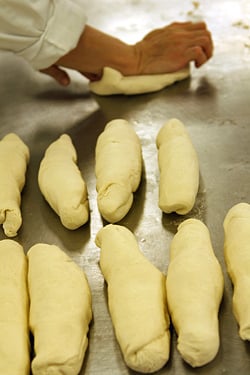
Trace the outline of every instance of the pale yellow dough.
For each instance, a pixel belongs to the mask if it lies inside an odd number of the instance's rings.
[[[142,155],[140,141],[132,126],[125,120],[119,118],[108,123],[103,131],[98,138],[95,151],[95,161],[96,187],[98,194],[97,201],[99,210],[103,218],[109,222],[114,223],[119,221],[127,214],[131,207],[133,202],[133,194],[137,189],[140,183],[142,170]]]
[[[160,174],[159,191],[159,206],[163,212],[168,213],[175,212],[179,214],[184,215],[191,211],[195,202],[199,186],[199,163],[197,154],[186,129],[183,123],[177,119],[172,118],[160,130],[157,136],[156,142],[158,150],[158,161]]]
[[[88,344],[87,334],[89,329],[89,324],[92,317],[91,300],[91,296],[89,286],[84,273],[73,260],[66,255],[61,249],[54,245],[40,244],[35,244],[28,252],[28,283],[30,298],[30,328],[34,338],[34,342],[35,356],[32,362],[32,374],[35,375],[78,375],[80,371]]]
[[[101,95],[109,95],[120,94],[131,95],[140,94],[158,91],[168,86],[173,84],[178,81],[185,79],[190,76],[190,69],[186,68],[179,71],[173,73],[159,74],[146,75],[128,76],[124,76],[118,71],[109,67],[105,67],[103,71],[103,75],[100,81],[90,82],[90,90],[96,94]]]
[[[25,176],[30,154],[28,148],[20,138],[19,136],[13,133],[8,133],[0,142],[0,224],[3,224],[3,229],[6,236],[11,237],[15,237],[22,223],[22,219],[20,207],[21,201],[21,193],[25,183]]]
[[[224,221],[224,231],[225,235],[224,244],[224,254],[228,273],[232,281],[234,287],[233,294],[233,311],[239,326],[239,335],[244,340],[250,340],[250,205],[247,203],[240,203],[233,206],[228,212]]]
[[[224,281],[221,268],[212,248],[209,232],[206,226],[200,221],[196,219],[188,219],[178,226],[178,231],[171,242],[170,251],[170,260],[168,269],[166,287],[167,287],[168,307],[173,324],[178,336],[177,347],[183,359],[189,364],[194,367],[205,365],[214,359],[218,351],[220,343],[218,321],[218,312],[223,293]]]
[[[21,245],[12,240],[2,240],[0,243],[0,375],[30,375],[30,353],[29,330],[28,322],[29,310],[29,306],[27,284],[27,260]]]
[[[44,157],[41,161],[38,176],[38,182],[41,191],[46,200],[59,217],[63,225],[68,229],[75,230],[87,222],[89,218],[89,209],[88,196],[86,184],[77,165],[77,155],[71,139],[69,135],[63,134],[47,148]]]
[[[162,368],[169,358],[169,347],[170,343],[169,322],[167,307],[165,281],[165,276],[148,261],[140,251],[135,237],[128,229],[122,226],[109,224],[99,231],[96,238],[96,244],[101,248],[100,263],[101,270],[108,285],[108,301],[109,309],[117,339],[127,366],[136,371],[144,373],[152,373]]]

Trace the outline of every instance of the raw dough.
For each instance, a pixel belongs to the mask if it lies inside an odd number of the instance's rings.
[[[54,374],[75,375],[79,374],[83,361],[88,342],[87,335],[92,314],[91,305],[91,296],[89,286],[83,271],[59,248],[55,245],[39,244],[35,244],[27,253],[29,265],[28,276],[28,284],[30,296],[30,328],[34,338],[34,342],[35,356],[32,362],[32,375],[39,375]]]
[[[67,228],[73,230],[78,228],[87,222],[89,218],[89,209],[87,188],[77,164],[77,155],[71,139],[67,134],[64,134],[47,148],[45,155],[40,165],[38,177],[39,186],[42,193],[45,198],[54,211],[58,214],[63,225]]]
[[[222,271],[218,261],[214,254],[208,229],[202,222],[196,219],[188,219],[178,226],[178,231],[171,242],[170,251],[170,261],[168,269],[166,287],[167,285],[168,307],[172,321],[178,336],[178,340],[177,347],[183,359],[193,367],[201,366],[206,364],[213,360],[217,353],[219,348],[219,341],[218,312],[223,293],[224,283]]]
[[[22,218],[20,209],[21,199],[21,192],[25,183],[25,177],[28,161],[29,163],[29,149],[19,137],[19,136],[13,133],[8,133],[0,142],[0,224],[3,224],[3,229],[6,236],[11,237],[15,237],[22,223]]]
[[[95,153],[96,166],[95,164],[96,183],[96,187],[98,194],[97,200],[99,210],[104,219],[111,223],[118,222],[127,214],[131,207],[133,202],[133,194],[137,189],[140,183],[142,170],[142,155],[140,141],[132,126],[125,120],[119,118],[108,123],[103,131],[98,138]]]
[[[190,69],[188,68],[183,69],[174,73],[160,74],[147,75],[129,76],[123,76],[120,72],[109,67],[105,67],[103,71],[103,75],[100,81],[90,82],[90,90],[96,94],[101,95],[109,95],[120,94],[131,95],[140,94],[158,91],[178,81],[185,79],[190,76]]]
[[[168,213],[175,212],[179,214],[185,215],[193,208],[198,190],[199,186],[199,164],[197,155],[190,138],[183,124],[177,119],[170,119],[160,130],[156,140],[158,151],[158,161],[160,173],[159,192],[159,206],[163,212]]]
[[[108,286],[108,304],[116,336],[126,363],[133,370],[144,373],[149,373],[154,372],[162,368],[169,358],[170,333],[169,332],[169,319],[167,309],[165,282],[165,276],[148,261],[140,251],[136,240],[134,236],[129,230],[122,226],[109,224],[99,231],[96,238],[96,244],[101,248],[100,265],[103,274]]]
[[[21,245],[12,240],[2,240],[0,243],[0,375],[30,375],[30,351],[29,332],[28,319],[29,307],[27,285],[27,260]]]
[[[250,205],[247,203],[239,203],[232,207],[228,212],[225,218],[224,223],[225,240],[224,245],[224,254],[228,273],[232,281],[234,287],[233,296],[233,308],[234,314],[239,325],[239,335],[244,340],[250,340]]]

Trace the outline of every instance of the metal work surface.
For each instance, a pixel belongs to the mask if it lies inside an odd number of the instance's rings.
[[[213,58],[203,67],[197,70],[193,68],[191,78],[156,93],[130,97],[98,97],[90,94],[87,81],[76,73],[72,73],[72,85],[68,88],[61,88],[52,79],[34,71],[23,61],[8,54],[0,54],[0,138],[9,132],[16,132],[30,148],[31,158],[27,173],[27,180],[22,196],[22,206],[23,224],[15,240],[19,241],[26,251],[34,244],[40,242],[56,244],[74,259],[85,271],[92,291],[94,316],[89,335],[90,340],[81,375],[116,375],[135,374],[125,365],[114,335],[107,305],[106,287],[98,264],[100,251],[94,243],[96,234],[103,224],[97,208],[94,169],[94,152],[96,139],[108,121],[117,118],[124,118],[130,121],[140,138],[142,144],[144,163],[143,179],[130,212],[121,223],[129,228],[135,233],[142,251],[149,260],[163,272],[167,272],[170,242],[179,224],[187,217],[200,218],[209,227],[214,250],[224,271],[225,281],[225,290],[219,316],[220,324],[221,345],[217,356],[211,363],[201,368],[193,369],[183,362],[176,348],[176,334],[172,334],[170,360],[158,374],[180,375],[193,373],[214,375],[225,374],[250,375],[250,344],[242,341],[238,335],[238,328],[232,312],[232,288],[225,269],[223,254],[223,220],[229,208],[241,201],[250,203],[250,2],[241,0],[204,0],[200,2],[164,0],[93,0],[86,6],[90,24],[132,43],[154,28],[176,21],[204,19],[213,35],[215,49]],[[185,217],[163,214],[158,207],[158,184],[159,178],[155,140],[158,130],[171,117],[178,117],[186,126],[199,156],[201,179],[196,205],[191,213]],[[88,186],[91,215],[90,223],[75,231],[70,231],[62,226],[59,219],[42,197],[37,184],[37,174],[40,161],[47,146],[65,132],[71,136],[78,154],[78,163]],[[5,238],[1,227],[0,240]]]

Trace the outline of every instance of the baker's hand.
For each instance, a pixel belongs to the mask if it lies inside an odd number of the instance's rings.
[[[64,86],[68,86],[70,83],[71,82],[69,74],[67,72],[57,65],[53,65],[47,68],[40,70],[40,72],[48,75],[55,79],[60,85]],[[91,81],[96,81],[100,79],[100,77],[95,74],[87,73],[88,72],[84,73],[80,73],[84,76]]]
[[[56,65],[53,65],[45,69],[40,70],[40,72],[48,75],[55,79],[60,85],[64,86],[68,86],[70,82],[70,78],[67,72],[61,68]]]
[[[86,25],[76,47],[68,53],[60,58],[55,64],[40,71],[51,76],[59,83],[66,86],[70,83],[70,77],[61,67],[72,69],[77,71],[92,81],[97,80],[101,78],[104,66],[108,66],[119,71],[125,76],[147,74],[152,74],[169,73],[177,71],[187,66],[190,62],[194,62],[196,67],[200,67],[203,64],[212,56],[213,50],[213,45],[211,35],[204,22],[196,23],[186,22],[182,23],[175,22],[163,28],[154,30],[148,34],[140,41],[133,45],[129,45],[118,39],[110,35],[104,33],[90,26]]]
[[[139,63],[138,70],[138,74],[149,74],[173,72],[183,68],[193,61],[196,67],[200,67],[202,65],[212,56],[213,50],[213,44],[210,32],[208,31],[205,23],[203,22],[196,23],[188,22],[181,23],[175,22],[163,28],[154,30],[148,34],[141,40],[135,46],[138,56]]]

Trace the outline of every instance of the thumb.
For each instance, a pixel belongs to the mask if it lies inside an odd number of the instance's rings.
[[[50,66],[50,67],[40,70],[40,72],[48,75],[55,79],[58,83],[64,86],[66,86],[70,84],[70,78],[68,74],[64,70],[55,65]]]

